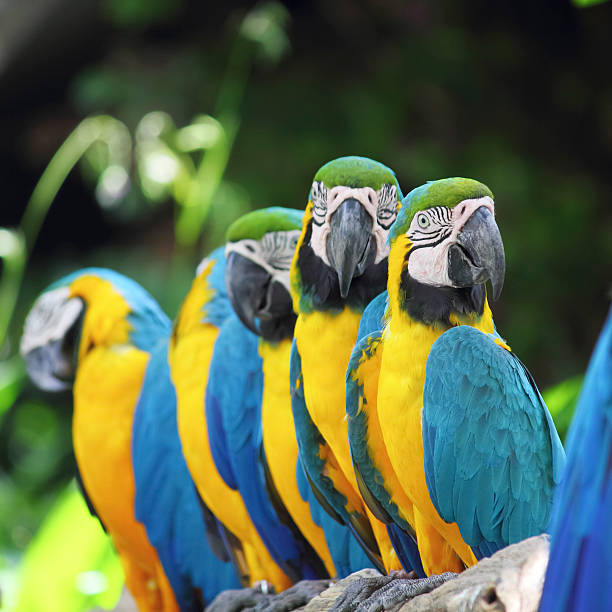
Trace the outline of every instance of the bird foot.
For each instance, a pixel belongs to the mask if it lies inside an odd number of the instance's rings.
[[[240,612],[244,610],[251,610],[256,607],[259,609],[265,609],[257,607],[261,604],[264,604],[274,597],[274,589],[267,581],[262,581],[251,588],[236,589],[223,591],[206,607],[206,612]]]
[[[458,575],[450,572],[439,575],[433,575],[424,579],[417,579],[412,571],[409,575],[401,570],[385,576],[363,578],[351,584],[341,596],[337,598],[329,612],[370,612],[397,611],[403,604],[417,596],[431,591],[450,579],[454,578]]]
[[[290,588],[280,593],[273,596],[266,601],[259,602],[254,608],[254,612],[290,612],[308,604],[311,600],[329,587],[331,582],[328,578],[323,580],[304,580],[299,582]]]

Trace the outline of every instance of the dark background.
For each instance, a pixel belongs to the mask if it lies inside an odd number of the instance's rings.
[[[612,2],[581,9],[567,2],[380,0],[288,2],[270,8],[279,25],[277,33],[264,32],[260,42],[240,42],[240,28],[254,3],[153,0],[8,0],[0,5],[0,226],[17,226],[39,176],[72,130],[87,116],[106,112],[123,122],[134,137],[141,118],[151,111],[166,111],[179,129],[201,113],[233,118],[238,130],[222,178],[196,242],[175,241],[176,222],[185,205],[176,194],[150,196],[137,180],[138,153],[133,153],[132,186],[125,198],[109,208],[100,206],[95,195],[101,167],[91,155],[72,171],[54,200],[28,263],[18,305],[1,358],[15,353],[26,310],[43,287],[63,274],[86,265],[107,265],[142,282],[173,317],[200,258],[222,241],[226,226],[243,211],[275,203],[303,209],[314,172],[325,162],[345,154],[371,156],[395,169],[404,193],[430,179],[465,175],[485,182],[495,194],[498,221],[506,249],[507,272],[503,296],[493,307],[497,326],[543,389],[583,372],[607,310],[612,276],[612,218],[610,205],[612,134],[612,81],[610,77]],[[0,414],[0,548],[23,550],[58,489],[72,474],[69,395],[50,398],[21,383],[18,398]]]

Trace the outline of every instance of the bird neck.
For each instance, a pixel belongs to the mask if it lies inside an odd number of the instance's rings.
[[[363,274],[352,279],[348,294],[345,299],[341,296],[339,282],[336,271],[319,258],[309,244],[312,232],[312,222],[309,222],[301,236],[296,250],[290,274],[291,284],[291,293],[295,310],[298,314],[303,313],[307,314],[316,311],[338,314],[348,307],[355,312],[362,313],[368,303],[384,290],[386,282],[388,262],[386,257],[376,264],[369,265]]]
[[[210,283],[210,276],[218,262],[214,260],[210,260],[199,271],[193,281],[191,288],[181,306],[176,320],[173,327],[172,336],[172,345],[173,347],[180,338],[196,332],[206,325],[206,312],[207,308],[217,295],[217,293]]]
[[[493,332],[492,314],[486,296],[486,289],[484,285],[463,288],[441,287],[424,284],[414,279],[408,272],[408,258],[412,245],[407,236],[401,235],[396,239],[389,257],[389,274],[388,287],[390,316],[398,321],[402,321],[403,325],[420,324],[436,329],[442,332],[457,325],[468,325],[484,330],[489,333]]]
[[[126,345],[129,341],[129,335],[133,325],[127,319],[132,311],[130,306],[123,296],[113,285],[110,281],[94,275],[83,275],[74,280],[70,285],[70,297],[77,297],[82,299],[86,305],[79,346],[78,357],[79,362],[93,347],[99,346]]]

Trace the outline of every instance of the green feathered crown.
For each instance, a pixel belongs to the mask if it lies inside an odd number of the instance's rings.
[[[390,244],[394,241],[397,236],[408,231],[414,215],[419,211],[436,206],[445,206],[451,208],[463,200],[480,198],[487,196],[493,198],[493,194],[487,186],[480,182],[469,178],[454,177],[429,182],[414,189],[402,200],[402,205],[397,218],[390,231],[389,236]]]
[[[323,182],[328,189],[340,185],[353,188],[370,187],[377,191],[385,184],[395,185],[398,191],[398,199],[402,197],[399,185],[394,172],[386,166],[369,158],[357,156],[346,156],[331,161],[322,166],[317,172],[314,178],[315,182]]]
[[[257,210],[244,215],[231,224],[227,231],[226,238],[227,242],[235,242],[245,239],[259,240],[266,234],[272,232],[283,231],[302,230],[303,211],[281,207],[269,207],[263,209]]]

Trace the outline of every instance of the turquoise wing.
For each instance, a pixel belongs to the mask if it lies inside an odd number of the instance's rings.
[[[543,595],[540,607],[541,612],[584,612],[592,610],[609,609],[612,601],[612,472],[612,313],[611,309],[590,362],[574,418],[568,434],[567,450],[567,466],[561,483],[556,492],[550,521],[551,547]]]
[[[301,360],[295,339],[292,346],[290,362],[290,384],[292,408],[300,461],[305,475],[318,502],[327,513],[340,524],[348,527],[362,547],[373,566],[384,572],[384,566],[368,519],[347,511],[347,498],[337,489],[327,474],[325,462],[321,457],[321,450],[325,448],[327,443],[310,417],[305,401]],[[333,544],[328,541],[331,553]]]
[[[200,592],[207,604],[222,590],[241,586],[231,563],[219,560],[209,546],[206,527],[197,494],[182,453],[176,418],[176,394],[170,378],[167,356],[167,339],[152,353],[134,417],[132,443],[132,459],[136,486],[135,511],[137,519],[144,524],[150,541],[156,549],[174,592],[181,610],[201,610]]]
[[[264,382],[261,358],[258,351],[259,338],[243,326],[236,315],[232,315],[223,324],[216,340],[209,370],[209,378],[206,394],[206,408],[207,422],[211,424],[211,411],[217,411],[220,417],[215,420],[222,425],[222,429],[214,431],[215,435],[224,438],[231,472],[251,518],[272,556],[292,580],[311,579],[327,576],[327,572],[317,555],[293,522],[272,485],[271,479],[266,477],[265,457],[262,453],[262,437],[261,406]],[[218,452],[214,457],[217,468],[221,471]]]
[[[514,355],[494,342],[493,338],[469,326],[459,326],[446,331],[433,345],[426,366],[422,419],[423,447],[426,482],[432,502],[442,518],[448,522],[457,522],[462,536],[478,558],[489,555],[507,545],[546,531],[549,519],[554,487],[559,482],[565,459],[565,454],[550,415],[530,374]]]
[[[391,501],[391,497],[385,486],[384,479],[377,467],[368,444],[368,415],[359,406],[368,404],[361,381],[365,380],[364,366],[375,357],[381,341],[388,296],[384,291],[368,305],[363,314],[360,323],[357,342],[352,352],[347,370],[346,383],[346,407],[348,427],[349,444],[354,468],[361,495],[374,515],[385,524],[397,555],[406,571],[414,569],[419,576],[424,576],[413,528],[401,516],[396,505]]]

